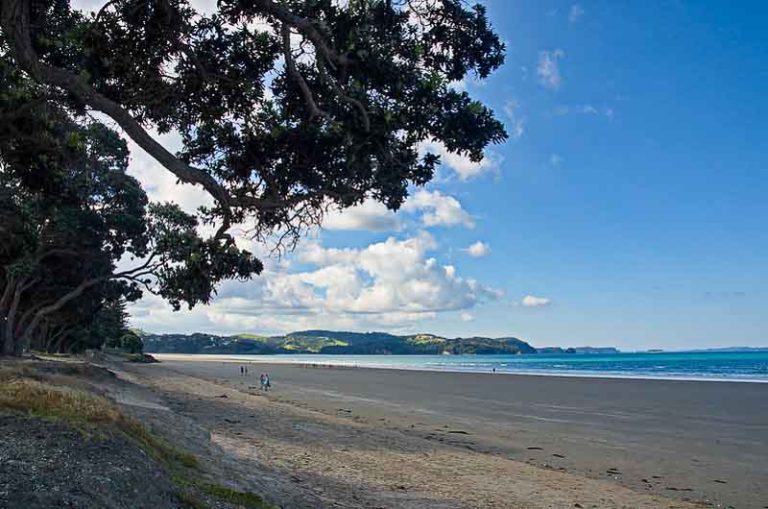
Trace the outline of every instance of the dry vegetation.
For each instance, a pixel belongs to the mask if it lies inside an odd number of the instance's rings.
[[[128,438],[162,466],[170,478],[178,487],[177,497],[180,502],[194,509],[200,509],[210,507],[204,500],[219,501],[239,507],[266,509],[273,507],[256,494],[238,491],[203,479],[199,463],[194,455],[179,450],[164,439],[152,433],[138,420],[123,413],[117,405],[107,398],[90,392],[85,388],[91,386],[83,378],[95,369],[85,364],[65,362],[54,366],[50,363],[36,365],[28,360],[0,364],[0,411],[12,412],[25,417],[65,423],[81,432],[84,440],[117,433]]]

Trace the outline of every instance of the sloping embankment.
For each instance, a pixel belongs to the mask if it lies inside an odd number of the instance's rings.
[[[59,361],[5,360],[0,363],[0,435],[2,439],[0,450],[0,507],[30,509],[56,507],[83,508],[228,508],[239,507],[262,508],[274,507],[257,495],[219,484],[205,472],[196,456],[179,449],[162,436],[153,432],[105,395],[120,383],[109,370],[76,361]]]

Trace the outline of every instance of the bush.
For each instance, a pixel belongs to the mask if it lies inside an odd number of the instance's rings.
[[[132,354],[139,354],[143,352],[144,345],[142,340],[139,336],[132,332],[129,332],[117,338],[111,338],[106,341],[105,345],[109,348],[117,349]]]

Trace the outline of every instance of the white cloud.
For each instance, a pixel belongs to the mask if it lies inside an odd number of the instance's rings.
[[[440,191],[433,191],[419,190],[410,196],[402,206],[403,211],[407,212],[422,211],[421,221],[423,225],[428,227],[437,226],[452,226],[461,225],[472,229],[475,225],[473,217],[465,210],[457,199],[451,196],[442,194]]]
[[[481,241],[477,241],[464,250],[471,256],[474,257],[483,257],[488,255],[491,251],[490,247],[488,244]]]
[[[129,162],[127,173],[139,180],[149,199],[158,202],[172,202],[178,204],[185,212],[193,213],[201,206],[211,206],[214,202],[212,198],[201,186],[179,183],[177,177],[159,163],[141,148],[107,115],[97,111],[91,111],[90,115],[95,119],[121,134],[126,141],[129,152]],[[155,140],[171,152],[179,150],[182,146],[181,136],[175,132],[164,134],[159,134],[154,130],[149,130],[148,134]]]
[[[500,156],[490,153],[486,153],[484,158],[478,162],[472,161],[466,156],[447,151],[447,148],[442,143],[432,140],[421,142],[419,146],[419,151],[421,155],[429,152],[440,156],[441,163],[452,170],[462,180],[467,180],[498,169],[501,160]]]
[[[397,231],[405,227],[404,214],[412,214],[419,215],[419,220],[424,227],[445,226],[463,226],[471,229],[475,224],[471,215],[465,210],[456,198],[437,191],[428,191],[420,189],[406,199],[398,213],[389,210],[381,203],[373,199],[367,199],[360,205],[343,210],[333,210],[326,215],[323,222],[323,227],[330,230],[362,230],[383,232],[388,231]]]
[[[518,113],[519,106],[518,102],[514,100],[510,100],[504,105],[504,110],[511,122],[511,132],[510,132],[512,139],[517,140],[521,138],[524,133],[525,127],[525,119],[520,117]]]
[[[460,319],[465,322],[473,321],[475,317],[470,313],[466,312],[462,312],[460,316]]]
[[[325,217],[323,221],[323,227],[330,230],[356,230],[379,231],[391,231],[398,230],[401,225],[396,213],[386,208],[384,204],[371,198],[369,198],[359,205],[343,210],[332,210]]]
[[[558,106],[555,110],[555,114],[562,116],[571,114],[582,115],[600,115],[610,119],[614,116],[614,110],[609,107],[597,107],[591,104],[578,104],[576,105],[564,105]]]
[[[134,324],[146,330],[160,331],[203,330],[231,333],[247,331],[278,332],[310,327],[361,329],[375,327],[393,329],[436,317],[441,312],[468,310],[482,301],[499,298],[500,292],[457,274],[456,267],[441,264],[429,253],[438,247],[432,235],[423,233],[404,239],[391,238],[360,248],[325,248],[316,243],[305,245],[296,255],[305,268],[299,272],[290,272],[275,264],[267,268],[264,274],[247,283],[225,282],[220,289],[218,298],[211,305],[174,313],[157,299],[150,296],[131,306]]]
[[[543,307],[551,305],[551,298],[532,296],[534,295],[527,295],[521,300],[521,304],[525,307]]]
[[[575,23],[579,21],[585,13],[583,7],[579,4],[574,4],[570,7],[568,19],[570,23]]]
[[[566,55],[562,49],[556,49],[552,51],[540,51],[539,54],[537,69],[537,74],[540,84],[547,88],[554,90],[558,90],[562,82],[558,61]]]
[[[170,201],[176,203],[185,211],[193,213],[201,206],[212,206],[214,202],[211,196],[200,186],[179,183],[176,176],[161,165],[130,139],[126,138],[128,142],[128,147],[130,154],[128,173],[140,181],[150,200],[161,202]],[[179,134],[158,135],[151,133],[156,140],[170,150],[181,145]]]

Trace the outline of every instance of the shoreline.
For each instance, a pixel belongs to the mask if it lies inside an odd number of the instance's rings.
[[[437,368],[397,365],[389,366],[360,364],[352,361],[347,362],[303,362],[284,357],[276,358],[269,358],[265,355],[231,354],[200,354],[154,353],[149,352],[152,356],[161,361],[220,362],[233,363],[270,364],[303,368],[314,367],[318,369],[358,369],[415,372],[488,375],[493,376],[507,375],[529,377],[630,380],[729,383],[768,384],[768,378],[747,378],[712,376],[671,375],[633,374],[617,372],[530,370],[489,372],[488,369],[454,368]]]

